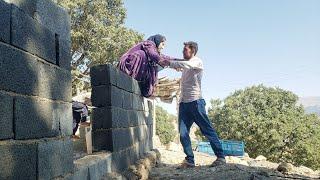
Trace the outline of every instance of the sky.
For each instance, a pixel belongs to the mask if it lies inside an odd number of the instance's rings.
[[[198,56],[204,61],[204,74],[202,82],[203,97],[207,101],[218,98],[222,99],[239,89],[254,85],[263,84],[267,86],[276,87],[291,91],[301,97],[320,96],[320,0],[270,0],[266,1],[258,0],[201,0],[197,1],[189,0],[124,0],[124,4],[127,10],[127,17],[125,26],[144,34],[145,38],[158,33],[166,36],[166,46],[162,54],[182,58],[183,42],[191,40],[199,44]],[[171,78],[180,77],[181,73],[170,70],[160,71],[159,77],[167,76]],[[160,103],[171,113],[175,113],[175,103],[171,105]]]

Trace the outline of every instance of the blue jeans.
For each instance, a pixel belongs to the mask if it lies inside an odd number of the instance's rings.
[[[205,106],[206,104],[204,99],[201,99],[187,103],[180,103],[179,108],[179,123],[180,141],[183,147],[187,162],[194,164],[194,155],[192,149],[191,142],[189,134],[191,126],[195,122],[199,127],[203,135],[208,139],[215,154],[219,158],[225,158],[222,147],[217,134],[210,122],[206,112]]]

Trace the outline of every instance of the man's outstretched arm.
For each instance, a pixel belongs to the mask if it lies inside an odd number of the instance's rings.
[[[169,67],[171,68],[178,69],[203,69],[202,62],[200,60],[196,60],[190,61],[191,60],[187,61],[170,61]]]

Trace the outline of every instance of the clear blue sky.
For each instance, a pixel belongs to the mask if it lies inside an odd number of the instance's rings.
[[[320,0],[270,0],[266,1],[258,0],[202,0],[197,1],[187,0],[124,0],[127,12],[126,26],[142,33],[147,37],[157,33],[167,36],[167,45],[164,54],[178,57],[182,57],[182,43],[189,40],[197,41],[199,45],[198,56],[203,59],[205,68],[203,80],[203,97],[208,101],[213,98],[224,98],[237,89],[242,89],[249,86],[262,83],[268,86],[275,86],[292,91],[301,97],[312,96],[320,96]],[[161,71],[160,76],[167,75],[171,77],[179,77],[180,73],[170,70]],[[174,106],[165,106],[171,108],[170,112],[174,112]]]

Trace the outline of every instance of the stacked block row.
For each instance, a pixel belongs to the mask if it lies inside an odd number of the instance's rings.
[[[146,98],[142,97],[138,82],[124,73],[119,71],[117,68],[111,65],[101,65],[92,67],[90,71],[91,73],[92,95],[91,100],[94,107],[92,116],[93,140],[94,151],[106,150],[112,152],[113,156],[112,164],[115,170],[120,170],[135,162],[138,158],[142,156],[145,151],[152,149],[153,112],[153,102]]]
[[[0,150],[1,154],[0,161],[0,179],[50,179],[70,173],[73,169],[71,135],[72,131],[71,79],[70,64],[71,59],[70,50],[70,19],[68,13],[50,0],[0,0],[0,71],[2,75],[0,79]]]

